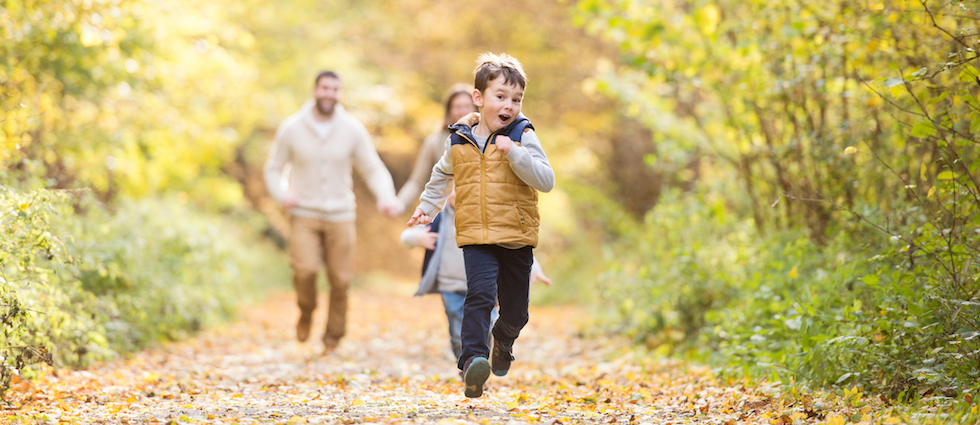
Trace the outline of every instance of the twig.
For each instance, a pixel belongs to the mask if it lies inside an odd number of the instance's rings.
[[[965,47],[969,48],[970,46],[962,41],[961,39],[956,37],[943,28],[938,25],[932,12],[928,7],[925,0],[919,0],[923,8],[929,16],[932,22],[933,26],[941,31],[954,40],[958,43]]]

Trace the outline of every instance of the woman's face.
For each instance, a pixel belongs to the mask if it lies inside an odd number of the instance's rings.
[[[472,101],[471,96],[463,94],[455,96],[450,105],[449,116],[450,114],[450,124],[455,122],[467,114],[472,112],[476,112],[476,108]]]

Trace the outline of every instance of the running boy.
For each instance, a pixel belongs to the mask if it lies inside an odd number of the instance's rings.
[[[452,126],[446,152],[434,168],[416,210],[407,225],[427,224],[441,209],[455,186],[457,243],[463,250],[468,289],[464,303],[464,314],[461,333],[463,351],[457,366],[464,372],[465,396],[480,397],[491,370],[498,376],[506,375],[513,360],[513,343],[528,320],[529,280],[533,258],[532,249],[538,241],[537,191],[549,191],[554,187],[555,175],[529,120],[520,113],[527,79],[520,63],[510,55],[485,53],[478,58],[474,81],[473,102],[480,109],[479,122],[475,128],[469,115]],[[499,301],[499,318],[492,330],[492,352],[485,339],[490,327],[490,312]]]
[[[426,251],[423,262],[422,275],[416,296],[432,293],[438,293],[442,296],[444,308],[448,321],[448,332],[454,361],[458,363],[462,353],[461,330],[465,297],[467,287],[463,253],[456,241],[455,216],[455,192],[449,198],[444,210],[435,217],[429,226],[421,225],[407,228],[401,234],[400,239],[405,248],[424,247]],[[537,280],[548,286],[552,285],[551,279],[546,276],[536,258],[532,262],[531,277],[531,285]],[[497,312],[491,311],[491,324],[496,320]]]

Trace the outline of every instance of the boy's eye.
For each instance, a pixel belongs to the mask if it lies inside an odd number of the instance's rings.
[[[497,95],[498,100],[499,99],[503,99],[503,96],[501,95]]]

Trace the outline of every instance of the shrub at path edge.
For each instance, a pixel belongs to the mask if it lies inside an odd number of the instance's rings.
[[[13,375],[28,377],[34,372],[31,364],[41,363],[77,367],[139,349],[160,340],[183,338],[186,334],[231,316],[235,306],[260,295],[267,282],[285,282],[283,261],[265,251],[273,249],[232,224],[198,214],[184,205],[149,199],[121,202],[113,213],[81,192],[38,190],[22,194],[0,185],[0,323],[0,395],[8,388]]]

